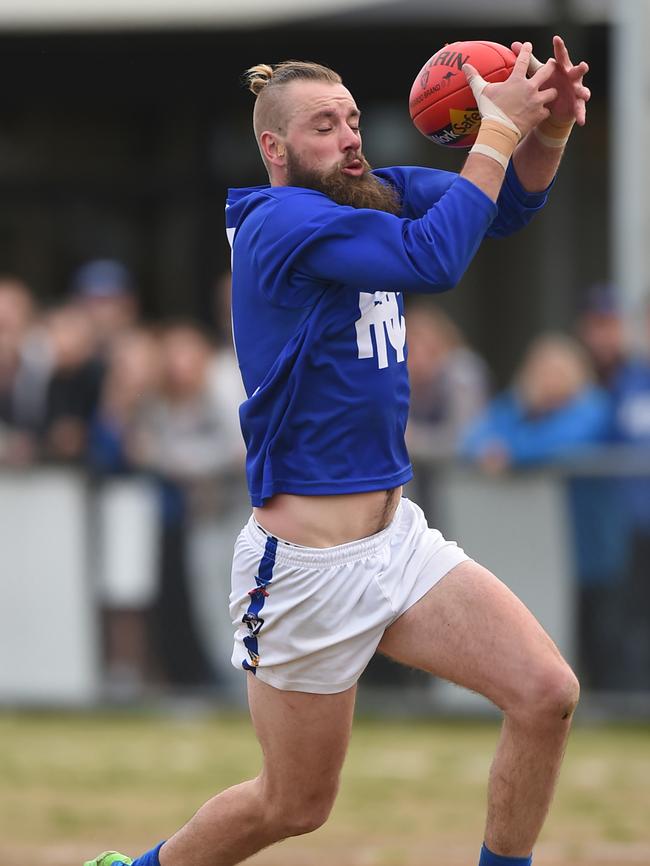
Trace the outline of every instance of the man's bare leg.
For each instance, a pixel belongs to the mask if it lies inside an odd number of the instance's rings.
[[[207,802],[184,827],[164,844],[160,852],[160,866],[232,866],[274,842],[317,829],[326,820],[336,797],[340,772],[348,746],[353,716],[356,686],[342,693],[327,695],[281,691],[271,687],[249,674],[249,703],[253,722],[263,753],[263,769],[257,778],[229,788]]]
[[[489,780],[485,843],[491,851],[502,856],[523,857],[530,855],[551,803],[579,690],[577,680],[546,633],[525,606],[493,574],[471,561],[457,566],[387,630],[379,648],[386,655],[409,666],[416,667],[485,695],[506,713]]]

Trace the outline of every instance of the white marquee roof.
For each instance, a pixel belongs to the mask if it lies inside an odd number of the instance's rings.
[[[188,27],[249,27],[328,16],[344,17],[349,20],[361,20],[363,16],[379,21],[433,20],[437,21],[471,19],[495,24],[524,22],[544,23],[556,16],[557,0],[458,0],[451,3],[440,0],[12,0],[0,0],[0,31],[125,28],[130,29]],[[569,11],[578,19],[586,22],[607,20],[612,5],[607,0],[566,0]]]

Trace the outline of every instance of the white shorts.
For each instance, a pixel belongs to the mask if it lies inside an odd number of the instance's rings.
[[[260,680],[279,689],[320,693],[338,693],[355,684],[375,652],[386,628],[409,608],[454,567],[469,558],[454,542],[446,541],[438,530],[429,528],[421,508],[402,497],[390,526],[373,536],[331,548],[319,549],[290,544],[266,533],[252,517],[237,538],[234,553],[230,613],[236,630],[232,662],[235,667],[253,672]]]

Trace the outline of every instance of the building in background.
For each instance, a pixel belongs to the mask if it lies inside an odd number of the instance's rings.
[[[241,87],[240,74],[250,65],[298,55],[334,66],[351,86],[364,112],[365,147],[372,164],[420,164],[458,170],[465,155],[430,144],[411,124],[406,106],[411,83],[422,63],[444,43],[456,39],[486,38],[506,43],[523,36],[531,38],[542,57],[549,53],[552,34],[562,27],[575,53],[590,59],[592,96],[587,128],[576,132],[562,169],[562,179],[545,216],[511,244],[486,244],[459,288],[442,300],[504,385],[529,339],[542,328],[568,328],[581,288],[610,272],[607,85],[609,69],[608,3],[502,0],[487,7],[478,0],[460,0],[451,7],[412,0],[276,2],[160,4],[155,8],[143,2],[109,4],[28,0],[0,10],[0,71],[12,84],[0,112],[0,269],[18,272],[44,300],[60,298],[71,270],[90,258],[118,258],[133,270],[144,314],[155,318],[172,315],[211,316],[213,279],[229,265],[229,252],[223,236],[223,205],[226,187],[266,181],[251,131],[252,96]]]

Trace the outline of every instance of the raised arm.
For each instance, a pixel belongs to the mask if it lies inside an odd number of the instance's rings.
[[[464,64],[463,70],[474,93],[482,119],[477,140],[471,150],[461,175],[477,186],[493,201],[497,201],[509,160],[520,141],[533,129],[548,119],[550,113],[548,105],[557,100],[559,93],[548,83],[554,69],[550,62],[540,65],[531,77],[527,77],[532,55],[532,44],[526,41],[521,47],[510,77],[501,83],[487,83],[471,64]]]
[[[547,105],[549,116],[533,129],[520,143],[513,154],[513,165],[523,187],[530,192],[542,191],[550,184],[558,169],[569,135],[575,123],[582,127],[586,120],[586,106],[591,94],[582,81],[589,68],[587,63],[583,61],[574,66],[562,37],[556,35],[553,39],[554,58],[548,61],[552,71],[544,87],[553,88],[558,95]],[[536,72],[542,65],[531,53],[528,72]],[[520,57],[523,47],[521,42],[514,42],[511,49]]]

